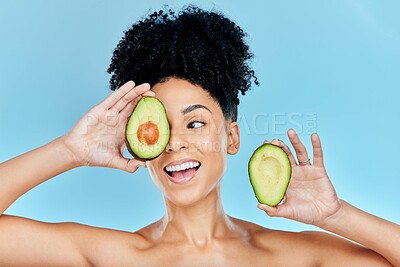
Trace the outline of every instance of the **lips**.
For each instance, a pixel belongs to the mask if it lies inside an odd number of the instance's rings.
[[[191,159],[181,159],[183,160],[174,161],[170,163],[166,166],[164,167],[164,171],[166,172],[168,179],[172,182],[176,184],[181,184],[186,183],[193,179],[199,168],[200,168],[201,164],[199,161]]]

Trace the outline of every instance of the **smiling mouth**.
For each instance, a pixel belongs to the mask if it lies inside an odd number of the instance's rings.
[[[170,181],[174,183],[179,184],[185,183],[189,181],[193,178],[200,167],[202,163],[195,161],[190,161],[192,162],[188,162],[178,165],[165,167],[164,170],[167,174]]]

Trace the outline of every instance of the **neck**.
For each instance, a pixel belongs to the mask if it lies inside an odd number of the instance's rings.
[[[158,229],[159,238],[171,241],[186,241],[198,247],[205,247],[214,238],[224,236],[231,236],[237,234],[237,228],[223,209],[220,189],[220,185],[219,185],[202,200],[189,206],[177,206],[166,199],[165,198],[166,208],[166,214],[160,221]]]

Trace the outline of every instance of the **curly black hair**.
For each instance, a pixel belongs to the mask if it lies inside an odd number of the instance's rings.
[[[237,121],[237,107],[239,103],[238,92],[244,95],[251,86],[253,80],[256,85],[259,85],[257,78],[248,63],[253,56],[244,40],[246,33],[232,21],[221,13],[206,11],[194,6],[188,6],[177,13],[170,9],[157,11],[151,14],[146,18],[134,24],[131,28],[124,32],[124,36],[113,53],[111,63],[107,71],[112,75],[110,82],[111,90],[115,90],[129,80],[133,80],[138,84],[147,82],[152,86],[157,83],[165,81],[170,77],[174,77],[184,79],[205,89],[219,104],[226,120]]]

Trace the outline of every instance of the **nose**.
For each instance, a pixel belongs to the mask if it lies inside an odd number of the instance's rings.
[[[169,142],[168,143],[166,147],[166,151],[169,152],[178,152],[187,149],[189,145],[186,139],[186,137],[184,133],[180,133],[175,131],[171,129]]]

